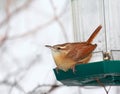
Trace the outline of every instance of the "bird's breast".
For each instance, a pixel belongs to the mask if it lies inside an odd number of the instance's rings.
[[[53,57],[56,64],[58,68],[63,70],[66,71],[71,68],[75,65],[75,61],[71,60],[73,59],[67,58],[66,57],[64,54],[53,54]]]

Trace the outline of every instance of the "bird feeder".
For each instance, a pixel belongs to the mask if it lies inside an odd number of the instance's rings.
[[[113,2],[117,4],[115,5],[120,5],[116,2],[111,0],[108,4],[108,2],[103,0],[71,0],[71,6],[73,21],[74,40],[77,41],[83,41],[87,39],[90,34],[91,30],[92,31],[90,27],[92,27],[96,25],[102,24],[103,28],[99,35],[101,35],[94,41],[98,46],[96,50],[98,52],[103,52],[102,55],[103,55],[103,59],[96,61],[92,61],[92,63],[84,64],[77,65],[75,69],[77,70],[73,73],[73,72],[70,68],[69,70],[65,72],[61,70],[55,71],[57,70],[53,69],[54,73],[55,73],[56,79],[65,85],[71,86],[99,86],[101,82],[102,83],[106,86],[120,86],[120,43],[119,44],[120,38],[120,32],[119,34],[120,27],[116,24],[118,20],[113,20],[116,19],[120,19],[119,16],[114,15],[114,11],[116,13],[114,9],[117,9],[117,6],[115,6],[111,3]],[[120,13],[120,12],[118,13],[119,15]],[[107,15],[110,14],[112,15]],[[111,39],[112,37],[112,41]]]

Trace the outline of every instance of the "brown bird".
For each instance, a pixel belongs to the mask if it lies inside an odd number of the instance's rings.
[[[67,43],[55,45],[54,46],[46,45],[45,46],[51,49],[54,60],[56,64],[57,65],[56,70],[60,69],[64,71],[66,71],[70,69],[72,69],[74,73],[75,71],[75,65],[80,64],[88,63],[92,56],[92,52],[94,51],[97,46],[97,44],[92,44],[92,42],[93,40],[101,29],[102,27],[100,24],[93,33],[86,42],[81,42]]]

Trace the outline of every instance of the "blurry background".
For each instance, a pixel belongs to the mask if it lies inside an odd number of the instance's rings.
[[[119,25],[120,21],[119,19],[120,11],[119,0],[88,0],[90,1],[84,0],[27,0],[0,0],[0,93],[3,94],[89,94],[87,93],[95,94],[105,94],[104,89],[99,87],[89,87],[65,86],[56,80],[53,70],[56,66],[51,55],[51,51],[43,46],[47,44],[49,45],[53,45],[67,42],[82,41],[86,40],[89,36],[99,24],[102,24],[103,28],[99,35],[98,35],[94,43],[98,43],[98,47],[95,51],[103,51],[118,50],[114,55],[116,55],[116,58],[119,59],[119,46],[120,35],[119,30],[120,26]],[[115,94],[115,93],[119,94],[119,87],[112,87],[109,94]],[[102,60],[102,55],[96,53],[91,61],[91,62],[97,60]]]

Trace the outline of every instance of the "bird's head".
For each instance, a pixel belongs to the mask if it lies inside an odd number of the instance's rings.
[[[51,49],[53,53],[67,53],[69,49],[69,47],[68,43],[64,43],[66,44],[60,44],[52,46],[48,45],[45,45],[45,47],[47,47]]]

